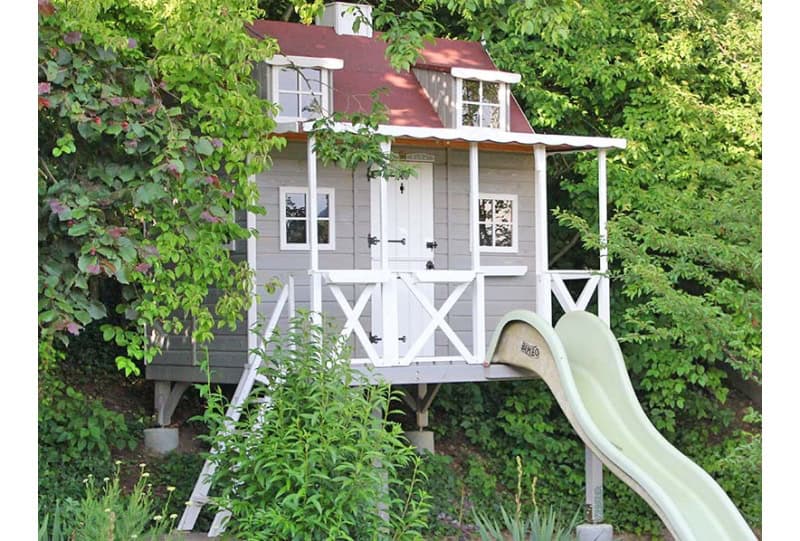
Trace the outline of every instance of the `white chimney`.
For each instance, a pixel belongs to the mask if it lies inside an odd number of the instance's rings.
[[[334,2],[326,4],[322,16],[317,18],[316,25],[332,27],[338,35],[350,35],[357,36],[372,37],[372,6],[368,4],[357,4],[341,2]],[[357,31],[353,31],[353,24],[359,16],[365,17],[369,23],[362,21]],[[348,11],[351,7],[352,11]]]

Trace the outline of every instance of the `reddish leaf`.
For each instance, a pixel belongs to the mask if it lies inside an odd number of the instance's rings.
[[[38,0],[38,11],[40,15],[47,16],[52,16],[55,12],[55,8],[50,0]]]
[[[66,329],[70,334],[77,335],[79,334],[82,328],[83,327],[78,324],[74,322],[70,322],[66,325]]]
[[[214,216],[208,211],[203,211],[200,216],[202,219],[210,223],[218,223],[222,221],[222,219],[218,217]]]
[[[91,264],[86,267],[86,272],[90,274],[95,275],[100,274],[101,270],[100,265],[98,264]]]
[[[51,84],[48,82],[40,82],[38,85],[38,94],[41,95],[50,93],[51,89]]]
[[[136,271],[144,273],[148,272],[152,267],[149,263],[143,262],[136,265],[135,268]]]
[[[137,40],[133,38],[128,38],[128,47],[129,49],[133,49],[137,47]]]
[[[63,36],[64,42],[68,44],[76,44],[80,42],[82,38],[82,33],[77,31],[73,31],[68,33]]]
[[[115,239],[118,239],[128,231],[128,227],[121,227],[115,226],[108,229],[108,232],[111,237]]]
[[[49,108],[51,105],[50,101],[46,98],[40,97],[38,99],[38,105],[39,109],[44,108]]]

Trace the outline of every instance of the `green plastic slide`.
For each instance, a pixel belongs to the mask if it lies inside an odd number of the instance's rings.
[[[756,540],[754,534],[730,499],[710,475],[672,446],[654,427],[646,417],[634,393],[617,340],[605,323],[593,314],[576,310],[563,316],[554,329],[540,317],[530,311],[520,310],[508,313],[498,325],[489,348],[488,359],[493,363],[507,364],[532,371],[543,379],[553,393],[570,422],[586,445],[600,458],[606,467],[639,494],[656,512],[677,541],[733,541]]]

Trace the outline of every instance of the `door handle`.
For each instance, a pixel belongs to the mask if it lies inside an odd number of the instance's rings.
[[[432,260],[428,260],[426,263],[426,270],[433,270],[435,269],[435,265],[433,261]]]

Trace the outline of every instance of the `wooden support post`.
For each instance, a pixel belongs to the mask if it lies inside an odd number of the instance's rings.
[[[382,283],[381,291],[382,324],[381,341],[382,347],[381,364],[396,364],[399,358],[399,333],[397,283],[397,279],[390,279]],[[388,198],[388,178],[382,177],[377,180],[380,184],[380,246],[381,270],[386,271],[391,270],[389,264],[389,249]],[[391,143],[381,143],[381,150],[386,154],[391,153]]]
[[[601,245],[600,249],[599,268],[600,272],[606,274],[608,271],[608,253],[607,242],[608,238],[607,227],[607,183],[606,160],[606,149],[601,149],[598,153],[598,193],[599,215],[599,233]],[[610,281],[607,275],[601,277],[598,289],[598,316],[610,326]]]
[[[546,147],[542,145],[534,145],[534,189],[535,225],[534,229],[535,247],[536,306],[535,312],[548,322],[552,322],[552,306],[551,281],[549,273],[548,222],[546,154]]]
[[[586,487],[585,500],[586,504],[591,506],[591,521],[596,524],[603,521],[604,512],[603,495],[603,465],[599,458],[587,447],[585,451],[585,469]],[[606,150],[602,149],[598,151],[598,196],[599,232],[601,244],[599,263],[599,272],[606,273],[608,269],[608,251],[605,245],[607,240],[607,191],[606,168]],[[598,311],[598,317],[610,325],[609,280],[607,276],[601,276],[597,289]]]
[[[322,290],[321,277],[319,273],[318,219],[317,188],[317,158],[315,148],[315,137],[309,134],[307,146],[307,169],[309,200],[307,206],[310,218],[307,222],[309,230],[308,234],[310,249],[310,258],[309,271],[311,275],[311,309],[313,313],[314,320],[319,323],[322,310]]]
[[[484,277],[480,270],[481,266],[480,257],[480,238],[478,225],[480,196],[479,183],[479,163],[478,144],[474,142],[470,144],[469,157],[469,178],[470,182],[469,219],[471,247],[471,261],[472,271],[476,273],[473,288],[472,305],[472,313],[473,355],[476,362],[484,362],[486,353],[485,308],[485,292]]]
[[[247,325],[248,333],[247,337],[248,351],[247,359],[249,360],[253,350],[258,347],[258,337],[254,330],[257,324],[258,305],[257,307],[257,286],[258,282],[256,274],[257,266],[256,268],[257,237],[252,233],[247,239],[246,245],[247,253],[247,262],[250,269],[253,273],[253,281],[251,291],[251,303],[248,309],[247,316]],[[252,232],[256,229],[256,214],[248,210],[247,215],[247,229]],[[255,183],[255,177],[251,177],[251,182]]]

